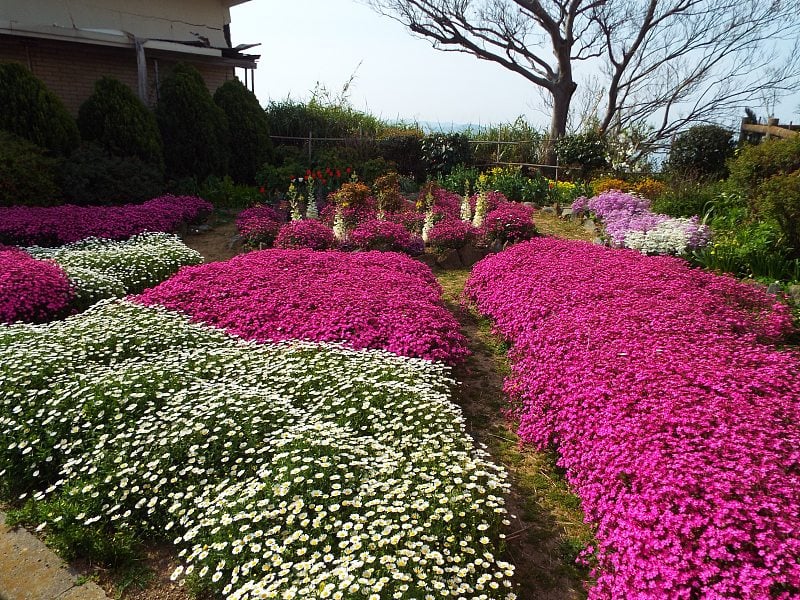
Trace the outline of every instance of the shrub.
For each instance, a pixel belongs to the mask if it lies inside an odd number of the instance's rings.
[[[652,200],[652,211],[676,217],[687,217],[695,215],[705,215],[716,203],[722,188],[720,183],[712,182],[700,182],[688,179],[684,180],[673,178],[668,186],[660,196],[654,197],[643,195]]]
[[[524,174],[519,167],[512,167],[495,167],[480,177],[483,186],[488,190],[500,192],[508,199],[516,201],[532,202],[538,204],[545,204],[549,198],[549,190],[548,181],[538,172],[531,175]]]
[[[800,169],[790,174],[773,176],[759,186],[757,196],[759,209],[777,222],[785,238],[785,244],[793,250],[795,256],[800,257]]]
[[[226,114],[229,128],[230,150],[230,163],[229,174],[239,183],[253,183],[259,168],[265,163],[273,159],[272,143],[270,136],[268,118],[255,95],[236,78],[226,82],[215,91],[214,101]]]
[[[227,120],[224,111],[215,104],[199,72],[193,67],[179,63],[162,82],[156,114],[164,146],[165,163],[168,177],[176,179],[193,176],[201,180],[211,175],[226,175],[229,159],[229,136]]]
[[[731,131],[716,125],[700,125],[692,127],[678,136],[671,146],[669,155],[666,165],[666,169],[680,177],[696,179],[721,179],[727,175],[726,161],[733,153],[734,148]]]
[[[596,196],[610,190],[626,190],[628,187],[628,183],[624,180],[614,177],[604,176],[594,179],[592,179],[589,184],[592,194]]]
[[[74,295],[71,285],[66,273],[57,265],[47,261],[37,260],[19,249],[0,246],[0,323],[29,322],[41,322],[57,318],[65,314]]]
[[[56,183],[57,165],[55,160],[45,155],[45,150],[20,137],[4,131],[0,131],[0,206],[25,205],[49,205],[58,203],[59,189]]]
[[[445,218],[436,223],[430,231],[428,235],[428,243],[435,250],[440,252],[449,249],[460,249],[477,241],[480,236],[480,230],[469,223],[459,219]]]
[[[487,240],[502,243],[515,243],[533,238],[537,233],[533,218],[533,209],[524,205],[512,203],[504,203],[487,213],[484,222],[484,229]]]
[[[25,67],[17,63],[0,63],[0,130],[8,131],[56,154],[68,155],[79,144],[80,136],[76,123],[67,111],[60,99]]]
[[[630,186],[630,190],[634,193],[654,201],[662,196],[668,189],[665,183],[648,177],[634,183]],[[696,211],[691,214],[698,214]]]
[[[161,169],[152,163],[147,163],[135,156],[124,157],[111,155],[102,148],[93,144],[85,144],[61,163],[58,176],[64,199],[69,203],[82,206],[132,203],[141,202],[159,195],[163,190],[163,177]]]
[[[745,146],[738,151],[736,157],[729,161],[730,181],[741,189],[753,193],[760,183],[775,175],[791,173],[800,169],[800,135],[784,140],[773,139],[767,140],[756,146]]]
[[[607,146],[604,136],[600,131],[592,129],[582,133],[567,135],[557,140],[555,146],[555,150],[559,160],[559,164],[578,168],[580,178],[586,178],[594,171],[608,168],[607,157]]]
[[[418,181],[424,180],[425,172],[425,164],[423,160],[422,144],[423,136],[420,131],[413,129],[394,129],[382,134],[378,141],[378,151],[384,159],[395,164],[399,173],[409,176]]]
[[[263,200],[263,196],[259,189],[251,186],[236,184],[229,176],[221,177],[211,175],[196,189],[196,194],[213,204],[215,208],[235,209],[248,207]],[[264,187],[264,194],[268,191]]]
[[[446,176],[458,165],[471,164],[473,155],[468,136],[460,133],[445,134],[441,133],[427,135],[422,141],[422,154],[427,173],[435,176]]]
[[[354,247],[360,250],[373,250],[405,252],[412,255],[421,254],[424,249],[424,245],[419,237],[412,234],[401,224],[375,219],[371,219],[362,223],[350,232],[349,241]]]
[[[326,250],[332,248],[335,242],[333,230],[316,219],[304,219],[287,223],[281,227],[275,240],[275,247],[283,249],[299,249]]]
[[[236,224],[240,235],[247,244],[254,247],[267,246],[271,246],[274,242],[277,235],[281,227],[281,220],[277,212],[272,207],[262,205],[250,208],[243,211],[237,217]]]
[[[96,144],[104,149],[111,155],[119,157],[136,157],[143,162],[163,170],[164,162],[161,138],[155,116],[133,92],[126,84],[109,77],[103,77],[95,83],[93,94],[80,106],[77,123],[83,140]]]

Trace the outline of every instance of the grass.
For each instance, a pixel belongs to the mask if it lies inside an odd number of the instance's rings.
[[[514,423],[505,416],[511,406],[502,389],[502,379],[511,372],[507,354],[510,344],[493,333],[490,321],[471,310],[460,306],[460,299],[469,270],[437,271],[445,302],[458,317],[469,340],[473,355],[456,375],[462,383],[457,399],[464,410],[470,432],[479,441],[485,443],[494,459],[507,467],[513,488],[508,507],[518,518],[508,535],[509,558],[517,565],[517,579],[527,598],[585,598],[584,584],[590,577],[588,569],[578,566],[575,561],[581,551],[593,542],[592,528],[585,523],[579,500],[570,490],[562,471],[556,464],[555,451],[540,452],[521,444],[514,431]],[[571,223],[573,231],[582,228]]]

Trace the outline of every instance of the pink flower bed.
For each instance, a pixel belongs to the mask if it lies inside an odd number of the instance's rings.
[[[65,313],[74,295],[70,282],[65,272],[53,262],[37,260],[21,250],[0,246],[0,323],[29,322],[42,322],[59,316]]]
[[[590,598],[792,598],[800,596],[800,362],[799,352],[772,345],[792,329],[788,309],[760,290],[729,278],[690,268],[681,259],[644,256],[632,251],[611,250],[586,243],[540,238],[488,258],[476,266],[464,292],[512,343],[513,368],[505,389],[517,401],[520,438],[539,447],[555,445],[570,483],[581,499],[588,520],[597,524],[597,583],[590,592]]]
[[[282,220],[273,208],[265,205],[244,209],[237,217],[236,224],[240,235],[250,244],[255,245],[262,244],[271,245],[274,241],[280,229]]]
[[[478,240],[481,234],[479,229],[466,222],[459,219],[445,218],[435,224],[429,234],[428,240],[431,246],[441,249],[459,249]]]
[[[92,237],[122,240],[146,231],[174,232],[180,224],[194,220],[203,214],[213,210],[213,205],[198,197],[166,195],[137,205],[80,207],[72,205],[49,207],[0,207],[0,242],[19,245],[57,246]]]
[[[535,236],[537,231],[533,221],[533,208],[522,204],[506,202],[499,205],[487,214],[483,225],[486,236],[489,240],[496,240],[504,243],[508,242],[513,243],[528,240]]]
[[[219,327],[244,338],[259,341],[297,339],[320,341],[341,341],[352,347],[384,349],[394,353],[455,364],[468,355],[466,342],[455,319],[440,303],[440,289],[430,269],[421,263],[399,253],[381,252],[346,253],[303,250],[264,250],[238,256],[229,261],[184,268],[169,280],[139,296],[138,301],[148,305],[158,304],[187,313],[194,319]]]
[[[335,243],[334,233],[332,229],[319,221],[312,219],[305,219],[297,221],[292,221],[282,226],[275,240],[275,247],[285,249],[300,249],[323,250],[332,248]]]
[[[424,244],[419,236],[412,234],[401,224],[375,219],[371,219],[361,223],[349,234],[349,242],[359,250],[387,250],[403,252],[413,255],[421,254],[424,250]]]

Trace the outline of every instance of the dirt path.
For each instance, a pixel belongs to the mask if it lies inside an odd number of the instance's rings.
[[[470,433],[477,441],[486,445],[494,460],[504,465],[509,473],[513,489],[507,500],[508,509],[513,516],[507,539],[507,559],[516,566],[516,580],[519,586],[518,595],[521,600],[561,600],[585,598],[584,583],[589,573],[574,566],[577,553],[591,541],[591,531],[583,524],[578,499],[569,492],[552,455],[521,448],[513,425],[504,415],[508,402],[503,392],[503,380],[509,369],[504,344],[492,333],[488,322],[460,305],[460,297],[469,274],[467,270],[437,272],[437,277],[442,285],[447,306],[458,318],[473,354],[454,374],[461,383],[455,399],[464,411]]]
[[[237,232],[235,222],[235,213],[226,213],[218,214],[214,213],[205,225],[189,231],[184,237],[184,243],[201,254],[204,258],[206,263],[227,260],[237,255],[233,242]]]

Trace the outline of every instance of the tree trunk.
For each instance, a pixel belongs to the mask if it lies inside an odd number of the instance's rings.
[[[548,141],[545,148],[545,164],[550,165],[556,165],[556,141],[561,138],[566,134],[567,125],[571,100],[577,88],[577,84],[571,81],[562,81],[550,90],[553,100],[551,122]]]

